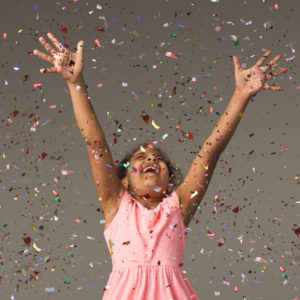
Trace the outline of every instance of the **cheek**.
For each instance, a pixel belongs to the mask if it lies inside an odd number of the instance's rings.
[[[132,171],[133,173],[137,173],[138,169],[136,167],[132,166]]]
[[[164,174],[168,174],[169,172],[168,173],[168,168],[165,166],[164,165],[161,169],[162,173]]]

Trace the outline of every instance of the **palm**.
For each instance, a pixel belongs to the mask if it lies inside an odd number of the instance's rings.
[[[57,71],[64,79],[72,81],[73,78],[77,78],[78,74],[82,71],[82,61],[77,64],[75,64],[76,58],[78,55],[77,53],[72,53],[65,49],[63,49],[64,51],[55,55],[54,56],[54,65]]]
[[[240,88],[249,93],[254,94],[258,92],[259,90],[263,89],[264,84],[266,80],[264,73],[256,66],[255,66],[245,70],[240,70],[242,71],[236,73],[235,78],[236,76],[236,85]]]
[[[53,65],[53,67],[41,69],[41,73],[57,73],[61,75],[65,79],[70,82],[75,82],[76,78],[80,75],[83,69],[83,54],[82,56],[83,41],[79,41],[77,49],[78,48],[76,52],[71,52],[67,49],[60,43],[58,41],[52,34],[48,33],[48,36],[56,47],[56,50],[49,45],[43,38],[40,38],[40,41],[48,52],[50,52],[52,56],[47,55],[37,50],[34,50],[34,54]]]
[[[266,76],[265,72],[274,64],[281,58],[281,55],[277,55],[271,62],[264,67],[261,67],[262,65],[271,53],[269,49],[262,58],[258,60],[256,64],[247,70],[243,70],[240,65],[239,59],[235,55],[234,59],[235,73],[236,88],[244,93],[246,93],[252,96],[256,94],[259,91],[264,89],[273,90],[282,90],[282,87],[276,86],[270,86],[267,82],[268,79],[286,72],[288,70],[285,68],[281,68],[279,71],[267,74]]]

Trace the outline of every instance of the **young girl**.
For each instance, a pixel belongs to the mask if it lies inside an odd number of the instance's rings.
[[[94,181],[105,216],[105,227],[104,234],[111,256],[113,268],[106,286],[103,299],[121,300],[178,300],[199,299],[194,289],[182,272],[184,251],[188,225],[195,213],[207,189],[218,159],[230,140],[250,99],[263,89],[280,91],[281,87],[269,85],[266,80],[286,72],[286,67],[273,71],[281,55],[276,56],[268,65],[262,66],[271,53],[269,49],[253,67],[243,71],[237,56],[233,56],[235,71],[235,92],[224,113],[196,157],[184,181],[178,184],[180,171],[172,166],[164,153],[150,144],[141,144],[121,162],[119,169],[115,168],[112,156],[104,134],[89,100],[83,76],[83,40],[78,43],[76,52],[72,53],[61,44],[52,34],[48,32],[48,37],[54,43],[54,48],[41,37],[40,42],[51,55],[47,55],[35,49],[33,53],[54,66],[42,69],[40,73],[58,73],[66,80],[71,94],[75,116],[82,135],[86,140]],[[271,73],[266,73],[271,67]]]

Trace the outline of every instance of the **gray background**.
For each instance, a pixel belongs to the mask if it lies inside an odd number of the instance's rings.
[[[262,91],[250,102],[233,137],[221,156],[206,194],[190,226],[184,257],[184,271],[201,299],[255,299],[290,300],[299,298],[300,269],[299,238],[292,229],[299,228],[299,179],[300,175],[299,150],[299,68],[297,61],[300,4],[298,0],[184,1],[75,1],[7,1],[1,0],[1,42],[0,163],[0,238],[0,299],[101,299],[112,267],[108,249],[103,236],[104,218],[93,181],[85,143],[77,126],[67,85],[58,74],[40,74],[38,70],[46,65],[30,52],[35,49],[44,50],[37,39],[50,31],[73,51],[80,39],[85,41],[84,57],[85,61],[84,75],[92,103],[105,133],[115,160],[119,160],[136,145],[148,139],[162,147],[179,166],[185,176],[197,153],[224,111],[234,91],[234,70],[232,56],[237,54],[246,69],[252,66],[268,48],[272,50],[271,59],[280,53],[284,55],[278,64],[289,72],[270,81],[285,88],[282,92]],[[160,127],[159,131],[144,122],[141,116],[148,114]],[[179,59],[165,57],[166,51],[179,53]],[[239,44],[234,44],[231,35],[237,36]],[[101,48],[95,46],[94,39],[100,40]],[[28,247],[22,238],[29,238],[31,242]],[[187,139],[187,133],[193,133],[194,140]],[[33,247],[33,242],[42,250],[38,253]],[[42,83],[42,88],[34,88],[34,83]],[[226,244],[218,246],[218,241],[223,238]],[[68,175],[63,175],[62,170],[73,171]],[[212,231],[216,237],[206,237]],[[239,205],[239,213],[232,212]],[[195,84],[188,80],[196,77]],[[114,134],[119,136],[114,144]],[[259,256],[265,260],[257,263]],[[56,203],[56,191],[60,200]],[[108,23],[105,27],[103,15]],[[122,82],[129,85],[122,88]],[[165,132],[169,136],[163,140]]]

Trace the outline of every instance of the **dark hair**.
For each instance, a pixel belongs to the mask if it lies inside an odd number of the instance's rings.
[[[161,153],[165,159],[165,161],[169,171],[169,180],[171,187],[171,189],[177,187],[182,181],[182,175],[181,170],[173,165],[168,155],[162,150],[158,147],[156,147],[152,146],[153,149]],[[123,179],[127,174],[128,169],[125,167],[127,163],[131,158],[134,153],[139,150],[141,146],[146,149],[149,144],[150,143],[144,143],[134,147],[130,152],[128,152],[118,165],[117,172],[119,179]],[[165,194],[169,195],[171,191],[169,191]]]

